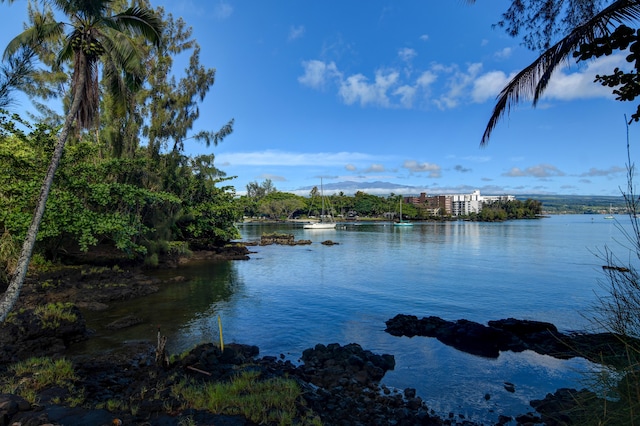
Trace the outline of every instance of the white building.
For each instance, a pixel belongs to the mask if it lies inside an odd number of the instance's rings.
[[[451,199],[451,214],[454,216],[467,215],[471,213],[479,213],[481,209],[483,201],[483,198],[480,194],[480,190],[476,190],[469,194],[454,194],[450,195]]]

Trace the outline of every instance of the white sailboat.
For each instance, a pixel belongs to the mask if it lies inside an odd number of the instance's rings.
[[[399,220],[398,222],[394,222],[394,226],[413,226],[413,223],[407,221],[403,221],[402,211],[403,197],[400,198],[399,209]]]
[[[323,184],[321,178],[321,201],[322,205],[320,219],[318,222],[314,222],[305,224],[303,226],[304,229],[335,229],[336,225],[332,215],[325,215],[325,198],[323,192]]]
[[[609,214],[605,216],[604,215],[604,219],[614,219],[614,217],[612,213],[612,205],[610,202]]]

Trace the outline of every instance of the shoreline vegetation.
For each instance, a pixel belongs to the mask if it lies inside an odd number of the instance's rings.
[[[355,343],[343,346],[328,341],[305,350],[297,366],[282,357],[258,357],[260,349],[246,342],[240,344],[206,343],[180,354],[165,354],[161,329],[157,336],[140,336],[140,341],[127,343],[99,353],[73,356],[66,355],[76,342],[92,338],[83,318],[83,310],[105,309],[118,301],[148,295],[171,283],[149,277],[142,267],[120,267],[116,256],[109,265],[103,252],[99,258],[86,255],[74,259],[74,265],[49,269],[29,276],[17,307],[0,329],[0,412],[3,424],[101,425],[106,424],[166,425],[343,424],[478,425],[459,413],[436,413],[411,389],[389,389],[379,383],[385,372],[395,367],[393,354],[375,354]],[[563,338],[552,324],[506,319],[485,326],[464,320],[452,321],[432,317],[420,319],[399,313],[387,322],[387,332],[393,335],[434,337],[461,350],[481,356],[496,356],[499,350],[519,351],[529,349],[560,357],[580,356],[580,351],[592,347],[610,347],[616,343],[615,336],[585,335],[571,336],[572,352],[561,350]],[[540,401],[531,401],[532,412],[500,414],[493,424],[559,424],[602,403],[590,391],[560,389]],[[251,243],[235,243],[216,250],[196,251],[190,255],[164,259],[158,267],[171,268],[194,261],[247,260]],[[126,327],[141,321],[132,315],[114,322],[113,328]],[[265,244],[288,244],[290,240],[274,241],[266,240]],[[512,384],[504,383],[507,391],[515,391]]]

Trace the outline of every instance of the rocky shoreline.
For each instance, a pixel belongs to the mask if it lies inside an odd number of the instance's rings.
[[[385,373],[395,367],[395,360],[392,354],[374,354],[358,345],[320,344],[303,352],[299,365],[274,357],[258,357],[259,348],[246,345],[229,345],[222,349],[212,344],[200,345],[181,357],[163,365],[156,364],[156,344],[148,342],[129,344],[90,356],[70,357],[76,376],[71,387],[44,387],[28,401],[16,392],[0,393],[0,425],[101,425],[105,424],[144,425],[254,425],[253,421],[238,415],[220,415],[190,408],[169,391],[178,378],[189,378],[203,382],[224,381],[241,371],[259,371],[262,378],[279,377],[293,378],[303,391],[297,410],[300,416],[294,423],[299,425],[305,416],[318,416],[324,425],[477,425],[460,415],[451,412],[446,418],[438,417],[416,393],[415,389],[393,390],[379,384]],[[85,264],[31,276],[26,283],[15,311],[0,328],[0,383],[16,379],[10,365],[37,356],[48,356],[60,360],[74,343],[92,337],[82,318],[82,311],[105,309],[109,304],[155,292],[163,283],[146,275],[144,270],[136,268],[124,270],[115,265],[90,266]],[[434,337],[459,349],[482,356],[496,356],[500,351],[529,349],[560,356],[584,356],[584,353],[562,353],[550,340],[557,341],[558,333],[553,325],[509,319],[491,323],[487,326],[463,320],[452,322],[433,317],[422,318],[399,314],[387,322],[387,332],[394,335]],[[585,391],[562,389],[541,401],[531,401],[532,412],[513,417],[501,416],[497,424],[567,424],[567,413],[576,409],[575,396]],[[192,258],[199,260],[248,259],[249,250],[244,246],[236,245],[229,248],[196,252]],[[35,308],[47,304],[59,304],[67,315],[51,326]],[[115,327],[124,327],[136,321],[135,317],[123,318]],[[74,393],[82,392],[82,403],[72,404]],[[174,267],[187,260],[175,259],[163,266]],[[606,346],[612,342],[602,337],[601,343]],[[26,382],[35,378],[21,377]]]

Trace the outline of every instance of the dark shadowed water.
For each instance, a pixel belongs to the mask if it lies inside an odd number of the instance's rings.
[[[616,221],[604,220],[602,216],[573,215],[499,223],[454,222],[417,224],[412,227],[394,227],[388,223],[339,225],[337,230],[306,230],[294,225],[265,226],[238,225],[244,240],[257,240],[263,232],[283,232],[314,241],[310,246],[252,246],[251,260],[200,264],[161,273],[166,278],[177,274],[188,278],[185,282],[164,286],[161,292],[140,300],[121,303],[105,312],[91,314],[89,324],[101,335],[90,344],[94,350],[125,339],[154,339],[157,324],[168,337],[170,352],[180,352],[202,342],[219,341],[218,316],[223,324],[224,341],[259,345],[262,355],[285,355],[295,363],[303,350],[319,343],[356,343],[373,352],[394,354],[397,368],[386,375],[382,383],[401,389],[413,386],[435,411],[462,413],[475,420],[490,421],[500,414],[514,415],[530,411],[529,400],[541,398],[561,387],[581,387],[582,373],[592,367],[582,359],[560,360],[530,352],[501,354],[498,359],[487,359],[460,352],[428,337],[394,337],[384,332],[386,320],[400,313],[421,317],[433,315],[449,320],[466,319],[480,322],[511,317],[552,322],[564,331],[589,328],[590,324],[582,315],[595,301],[603,262],[593,254],[607,245],[619,252],[623,238]],[[102,326],[131,312],[145,319],[145,323],[112,335]],[[514,383],[517,392],[506,392],[504,382]],[[319,244],[327,239],[340,244],[332,246]],[[623,226],[629,219],[618,216]]]

